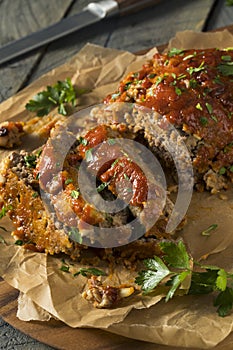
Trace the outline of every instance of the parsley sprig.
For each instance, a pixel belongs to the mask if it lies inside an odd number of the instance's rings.
[[[214,301],[214,306],[216,306],[218,314],[223,317],[229,314],[233,306],[233,274],[229,273],[222,268],[210,265],[203,265],[194,261],[189,253],[188,253],[184,243],[180,239],[178,242],[168,241],[164,241],[159,244],[161,250],[163,254],[161,258],[157,256],[151,259],[146,259],[144,263],[146,270],[140,271],[135,281],[139,285],[140,285],[144,293],[150,293],[159,285],[165,285],[168,289],[165,300],[166,302],[172,298],[181,287],[181,285],[186,286],[186,294],[205,294],[214,292],[218,293]],[[195,267],[199,267],[196,272]],[[185,281],[189,281],[185,285]]]
[[[58,108],[58,113],[66,116],[70,107],[74,107],[76,104],[76,97],[86,92],[86,91],[82,90],[76,91],[72,83],[70,78],[68,78],[63,81],[58,81],[55,85],[51,86],[47,86],[46,90],[40,92],[31,99],[26,105],[26,109],[32,112],[36,112],[37,116],[41,117],[50,113],[50,111],[56,107]]]

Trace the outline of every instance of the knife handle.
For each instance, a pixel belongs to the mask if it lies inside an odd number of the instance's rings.
[[[131,12],[135,12],[144,8],[154,5],[162,0],[116,0],[117,3],[119,8],[120,14],[124,15],[129,13]]]

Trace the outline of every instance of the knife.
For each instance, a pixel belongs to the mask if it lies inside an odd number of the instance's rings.
[[[82,11],[72,16],[66,18],[52,25],[17,40],[11,42],[1,47],[0,48],[0,65],[31,51],[74,32],[80,29],[102,20],[105,18],[117,15],[126,14],[130,12],[134,12],[159,2],[161,0],[102,0],[104,1],[90,3],[82,9]]]

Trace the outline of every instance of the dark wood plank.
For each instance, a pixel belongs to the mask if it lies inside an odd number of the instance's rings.
[[[173,1],[167,0],[163,0],[151,7],[129,15],[118,18],[113,18],[109,19],[73,34],[50,45],[46,53],[29,80],[31,82],[52,68],[63,63],[70,57],[76,53],[88,42],[108,47],[135,52],[165,43],[179,31],[189,29],[201,31],[204,26],[210,10],[215,0],[179,0]],[[90,1],[88,0],[80,0],[75,3],[70,14],[76,13]]]
[[[21,37],[55,22],[62,18],[71,4],[73,0],[42,0],[38,1],[22,0],[2,0],[0,3],[0,46]],[[24,83],[43,53],[43,50],[40,50],[35,53],[28,55],[26,59],[21,59],[7,66],[0,69],[0,102],[17,92],[22,87]]]

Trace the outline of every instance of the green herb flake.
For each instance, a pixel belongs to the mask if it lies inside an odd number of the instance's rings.
[[[180,80],[186,78],[187,75],[185,74],[180,74],[177,78],[177,80]]]
[[[185,56],[183,59],[183,61],[185,61],[194,57],[196,55],[193,54],[192,54]]]
[[[61,271],[69,273],[70,271],[69,272],[70,268],[68,265],[62,265],[60,269]]]
[[[179,96],[182,94],[182,90],[176,86],[175,89],[175,93]]]
[[[205,230],[201,232],[201,235],[204,236],[208,236],[211,234],[209,233],[217,229],[218,225],[217,224],[213,224],[211,225]]]
[[[222,75],[227,76],[233,75],[233,62],[227,62],[224,64],[219,64],[217,68],[220,73],[222,73]]]
[[[188,67],[187,70],[191,76],[194,72],[195,73],[202,71],[206,69],[205,64],[205,63],[203,60],[200,65],[198,66],[200,67]]]
[[[217,117],[215,115],[211,115],[211,119],[213,119],[217,124],[218,120]]]
[[[90,277],[91,275],[100,276],[106,276],[106,273],[102,270],[95,268],[80,268],[80,270],[75,273],[74,272],[74,276],[77,276],[81,274],[82,276],[86,277]]]
[[[124,88],[124,90],[127,90],[131,87],[132,81],[128,82],[126,82]]]
[[[15,241],[14,244],[20,246],[22,246],[24,244],[23,240],[18,239],[18,240]]]
[[[115,93],[111,95],[111,97],[114,101],[116,99],[120,96],[120,92],[116,93]]]
[[[208,123],[208,119],[205,117],[200,117],[200,121],[202,126],[206,126]]]
[[[107,142],[110,146],[116,144],[116,140],[114,139],[108,139]]]
[[[211,113],[212,115],[213,110],[212,105],[206,102],[205,104],[207,109],[210,115]]]
[[[214,83],[220,85],[224,85],[224,84],[221,80],[219,75],[217,75],[213,80]]]
[[[74,181],[70,178],[69,178],[65,180],[65,185],[68,185]]]
[[[70,231],[68,233],[69,238],[73,241],[78,242],[76,243],[82,244],[82,240],[83,240],[81,235],[79,231],[76,227],[71,227]]]
[[[87,146],[88,144],[88,140],[84,138],[81,136],[80,136],[78,140],[80,144],[84,145],[82,146]]]
[[[101,184],[97,187],[97,192],[99,193],[105,189],[109,184],[111,182],[105,182]]]
[[[72,190],[70,194],[73,199],[78,199],[80,195],[80,192],[77,190]]]
[[[203,108],[199,102],[198,102],[195,107],[197,109],[201,111],[203,110]]]
[[[93,161],[94,158],[92,152],[92,148],[88,149],[85,153],[85,160],[88,162]]]
[[[190,89],[191,88],[195,89],[197,87],[198,83],[195,79],[190,79],[189,82]]]
[[[230,172],[233,172],[233,164],[229,169]]]
[[[13,208],[12,207],[11,205],[10,205],[6,207],[4,206],[2,207],[0,213],[0,219],[2,219],[5,215],[6,217],[6,213]]]
[[[232,59],[230,55],[223,55],[222,57],[221,55],[221,60],[228,62],[231,62]]]
[[[148,79],[152,79],[157,75],[153,73],[151,75],[150,73],[148,77],[150,78]]]
[[[26,155],[25,157],[24,155],[24,160],[26,164],[27,167],[30,168],[34,168],[36,167],[36,163],[37,157],[36,155]]]
[[[123,175],[125,180],[129,181],[130,179],[126,173],[123,174],[125,175]]]
[[[36,198],[40,195],[36,192],[34,192],[32,195],[33,198]]]
[[[224,175],[226,173],[227,169],[225,167],[221,167],[219,171],[220,176],[221,175]]]
[[[172,57],[176,55],[182,55],[184,54],[184,50],[175,48],[171,48],[168,53],[168,57]]]

